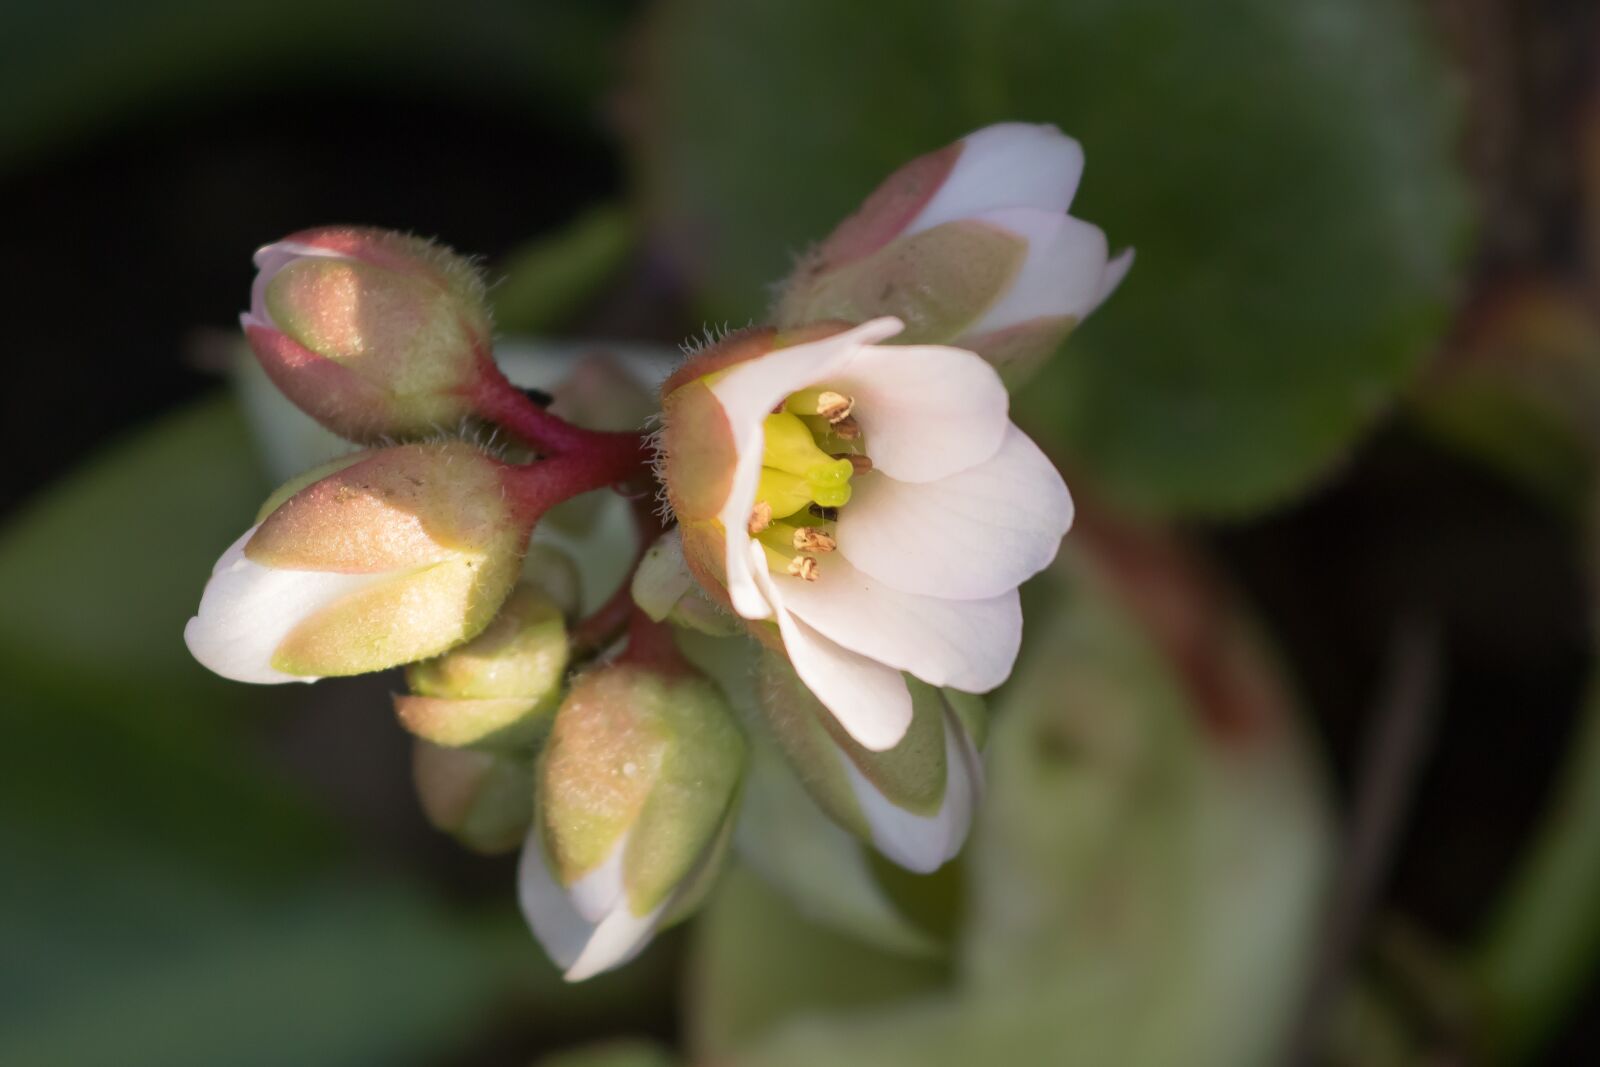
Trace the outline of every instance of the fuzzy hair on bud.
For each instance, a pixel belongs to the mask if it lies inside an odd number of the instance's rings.
[[[448,441],[378,450],[342,460],[330,472],[286,495],[223,555],[203,593],[198,612],[185,628],[185,640],[196,659],[216,673],[240,681],[270,683],[371,672],[433,656],[477,635],[489,624],[515,583],[529,532],[503,493],[503,465],[463,441]]]
[[[470,393],[488,364],[492,334],[483,281],[471,262],[439,245],[406,235],[369,228],[333,227],[301,232],[259,250],[251,307],[240,322],[265,373],[286,396],[332,431],[359,442],[420,436],[459,422],[473,411]]]

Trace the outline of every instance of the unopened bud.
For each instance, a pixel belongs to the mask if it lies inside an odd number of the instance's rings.
[[[964,843],[983,788],[982,769],[971,735],[944,692],[908,676],[913,705],[912,721],[900,743],[884,751],[869,750],[851,738],[780,657],[769,653],[761,658],[760,701],[780,746],[817,803],[832,819],[900,866],[919,873],[931,872],[956,856]]]
[[[335,462],[321,478],[269,499],[270,510],[223,554],[206,586],[198,612],[185,628],[185,640],[194,657],[216,673],[239,681],[271,683],[371,672],[433,656],[477,635],[489,624],[515,583],[528,533],[504,492],[503,465],[465,442],[449,441],[376,450]]]
[[[1079,144],[1053,127],[1008,123],[985,128],[902,167],[796,269],[784,288],[776,316],[783,329],[828,320],[859,323],[890,314],[907,324],[895,343],[946,343],[977,352],[1015,379],[1033,369],[1115,288],[1132,262],[1127,253],[1108,263],[1104,233],[1066,214],[1081,175],[1084,161]]]
[[[439,745],[513,751],[530,746],[537,738],[557,704],[569,658],[569,646],[563,612],[541,591],[525,582],[514,590],[492,623],[474,639],[435,658],[408,666],[405,675],[412,695],[395,697],[396,713],[404,726],[418,736]]]
[[[744,742],[720,689],[688,668],[668,670],[623,661],[594,669],[577,680],[559,710],[538,767],[535,825],[524,847],[520,875],[522,908],[537,938],[571,981],[579,980],[621,964],[638,952],[663,923],[683,911],[714,869],[730,827],[734,796],[745,765]]]
[[[711,601],[689,570],[684,558],[681,530],[675,527],[660,537],[645,554],[634,574],[631,591],[635,604],[655,622],[669,622],[715,636],[728,636],[743,630],[740,620]]]
[[[241,318],[247,337],[265,371],[282,392],[329,429],[354,440],[415,436],[458,422],[473,411],[469,392],[489,362],[491,332],[482,280],[470,262],[440,245],[394,232],[358,227],[331,227],[300,232],[258,251],[251,309]]]
[[[413,751],[413,778],[419,801],[430,823],[473,850],[488,854],[507,852],[515,848],[525,836],[531,820],[533,792],[532,758],[442,747],[418,739]]]

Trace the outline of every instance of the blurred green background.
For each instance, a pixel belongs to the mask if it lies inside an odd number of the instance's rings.
[[[1589,966],[1600,935],[1600,732],[1588,716],[1594,456],[1600,455],[1600,19],[1586,2],[1488,0],[810,0],[273,0],[212,5],[18,0],[0,9],[0,277],[9,335],[0,440],[0,1064],[354,1064],[963,1064],[1580,1063],[1600,1059],[1600,1001]],[[220,682],[190,661],[179,636],[211,565],[272,487],[268,461],[226,379],[255,246],[311,224],[357,222],[413,230],[487,259],[504,334],[673,344],[711,324],[760,321],[771,282],[898,163],[991,121],[1052,121],[1084,143],[1088,169],[1075,211],[1139,253],[1131,279],[1017,400],[1018,419],[1063,463],[1084,512],[1059,565],[1030,586],[1029,642],[1017,676],[995,699],[988,806],[960,868],[925,883],[870,871],[931,952],[893,952],[889,921],[807,915],[746,866],[734,867],[703,916],[618,974],[567,989],[520,926],[512,860],[471,857],[425,826],[381,677],[266,690]],[[805,873],[843,897],[852,891],[823,866]]]

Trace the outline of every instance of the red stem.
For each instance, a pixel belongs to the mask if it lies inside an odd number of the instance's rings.
[[[677,648],[673,634],[673,627],[668,623],[654,621],[635,606],[628,622],[628,645],[618,661],[646,666],[657,672],[676,674],[691,669]]]
[[[480,417],[496,423],[539,452],[549,455],[602,451],[643,453],[639,435],[629,432],[609,432],[589,430],[574,426],[535,402],[513,385],[491,361],[484,359],[482,370],[470,393],[475,411]]]

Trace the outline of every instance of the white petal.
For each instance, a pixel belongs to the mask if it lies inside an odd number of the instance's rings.
[[[944,713],[946,776],[945,794],[937,814],[925,817],[898,807],[883,796],[847,757],[842,759],[855,794],[872,832],[874,846],[894,863],[917,873],[932,873],[959,853],[968,833],[982,791],[981,768],[974,748],[949,711]]]
[[[869,348],[848,368],[830,378],[827,384],[855,398],[854,414],[863,431],[866,448],[875,468],[890,476],[910,482],[932,481],[983,462],[999,449],[1008,423],[1009,396],[996,370],[980,357],[959,348],[925,345],[888,345]]]
[[[985,692],[999,686],[1010,674],[1020,646],[1022,623],[1019,598],[1015,588],[991,598],[958,600],[901,592],[873,579],[836,554],[821,559],[817,581],[808,582],[785,575],[772,577],[781,605],[822,636],[848,650],[892,668],[907,671],[934,686],[949,686],[971,692]]]
[[[518,895],[523,914],[547,955],[563,970],[567,981],[578,981],[623,964],[643,950],[659,921],[665,904],[640,917],[631,914],[624,901],[596,921],[586,920],[551,873],[536,828],[525,840],[518,866]]]
[[[910,692],[900,672],[847,649],[821,635],[785,610],[765,566],[753,573],[776,607],[776,618],[790,662],[803,682],[857,742],[870,750],[881,751],[894,747],[904,736],[913,716]]]
[[[747,619],[770,618],[771,610],[757,586],[749,564],[747,524],[759,477],[764,444],[763,419],[791,393],[829,379],[851,366],[868,347],[901,331],[903,323],[888,316],[819,341],[778,350],[731,368],[710,387],[724,410],[735,443],[736,463],[728,497],[719,515],[725,531],[725,562],[729,596],[734,610]]]
[[[998,453],[982,464],[934,482],[907,484],[875,471],[855,480],[851,503],[840,510],[836,533],[839,553],[861,571],[885,585],[905,592],[931,594],[958,601],[992,597],[1014,588],[1049,565],[1073,519],[1073,502],[1061,477],[1044,453],[1012,424]]]
[[[286,241],[262,246],[254,255],[254,263],[257,268],[257,274],[252,285],[250,315],[259,323],[276,328],[267,309],[265,291],[272,278],[287,265],[301,258],[314,257],[344,259],[350,258],[333,250]]]
[[[583,918],[591,922],[599,922],[612,910],[624,903],[623,864],[629,833],[624,831],[618,838],[605,860],[567,887],[567,893],[574,907]]]
[[[255,683],[310,682],[317,678],[287,674],[270,666],[279,645],[297,625],[316,612],[348,594],[395,577],[394,572],[351,574],[266,567],[247,558],[243,549],[257,528],[253,527],[224,552],[205,587],[197,614],[185,625],[184,640],[194,658],[213,672],[232,680]]]
[[[658,537],[641,559],[632,579],[630,592],[635,604],[652,620],[659,622],[669,617],[681,599],[695,589],[695,581],[684,559],[680,528],[675,526]]]
[[[908,235],[988,210],[1006,207],[1030,207],[1064,213],[1070,205],[1082,175],[1084,158],[1080,144],[1053,126],[1001,122],[964,137],[962,153],[945,182],[904,232]]]
[[[1028,241],[1028,254],[1009,288],[967,331],[971,336],[998,331],[1043,316],[1086,316],[1099,301],[1107,268],[1107,241],[1101,229],[1067,215],[1029,210],[1007,210],[978,215],[979,220],[1017,234]]]
[[[1133,248],[1126,248],[1108,263],[1092,306],[1088,309],[1092,312],[1106,301],[1120,285],[1134,264],[1135,252]]]

